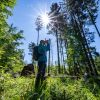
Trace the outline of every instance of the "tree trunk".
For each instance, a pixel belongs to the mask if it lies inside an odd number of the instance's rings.
[[[93,67],[92,67],[95,75],[99,75],[98,74],[94,61],[91,53],[87,42],[85,34],[83,28],[83,26],[79,18],[78,16],[78,18],[82,32],[82,33],[84,40],[87,50],[91,63]]]
[[[60,50],[61,60],[62,72],[63,74],[64,70],[64,61],[63,58],[64,60],[63,55],[64,55],[63,52],[63,46],[62,45],[63,41],[60,33]]]
[[[87,50],[85,46],[84,39],[82,36],[82,34],[79,26],[77,21],[76,20],[75,16],[73,14],[74,19],[73,19],[76,27],[77,27],[78,31],[79,32],[77,32],[81,39],[81,41],[80,41],[84,51],[86,57],[86,61],[88,65],[89,70],[90,68],[91,76],[93,74],[93,70],[91,64],[91,62],[89,58]],[[75,29],[76,29],[77,28],[75,28]]]
[[[64,73],[66,72],[65,69],[66,71],[65,66],[65,60],[64,56],[63,45],[62,47],[62,53],[63,61],[63,65]]]
[[[37,41],[37,45],[39,45],[39,30],[37,30],[38,34]]]
[[[56,34],[57,46],[57,50],[58,62],[58,73],[62,72],[60,70],[60,59],[59,50],[59,46],[58,33],[56,28]]]
[[[50,50],[49,49],[48,61],[48,74],[50,74],[50,56],[51,58],[50,54]]]

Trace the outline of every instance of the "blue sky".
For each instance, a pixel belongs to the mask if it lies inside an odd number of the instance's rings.
[[[20,47],[23,48],[25,51],[25,62],[26,60],[29,64],[31,61],[31,57],[32,56],[28,55],[29,51],[28,48],[28,44],[33,41],[36,43],[37,39],[37,33],[35,29],[36,28],[35,23],[35,21],[37,17],[39,14],[39,12],[44,11],[45,11],[46,8],[48,12],[51,9],[49,9],[51,5],[54,2],[58,2],[63,0],[17,0],[17,3],[13,11],[13,16],[8,19],[9,24],[13,23],[15,27],[16,26],[19,29],[24,30],[24,34],[25,40],[23,40],[24,45]],[[56,54],[56,43],[55,36],[54,38],[51,34],[50,36],[46,34],[46,30],[44,27],[40,32],[40,39],[45,39],[45,38],[47,39],[52,38],[52,44],[53,50],[54,60],[56,60],[57,59]],[[96,34],[96,43],[92,45],[95,45],[97,49],[97,51],[99,51],[100,53],[100,39]],[[99,15],[97,21],[97,25],[100,31],[100,9],[99,11]]]

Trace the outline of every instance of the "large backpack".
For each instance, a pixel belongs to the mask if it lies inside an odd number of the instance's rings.
[[[39,46],[35,46],[33,49],[33,59],[36,61],[38,61],[39,56],[38,47]]]

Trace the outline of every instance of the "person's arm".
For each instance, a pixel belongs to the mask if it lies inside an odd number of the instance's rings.
[[[48,40],[46,47],[46,51],[49,51],[50,49],[50,40]]]

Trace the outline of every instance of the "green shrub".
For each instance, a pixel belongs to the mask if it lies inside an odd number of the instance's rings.
[[[20,100],[21,96],[22,98],[24,94],[28,91],[30,91],[32,86],[33,82],[34,79],[30,77],[25,78],[25,77],[14,78],[10,76],[12,75],[8,74],[3,74],[2,77],[2,79],[0,79],[0,89],[2,89],[1,94],[0,92],[1,96],[1,100]]]

